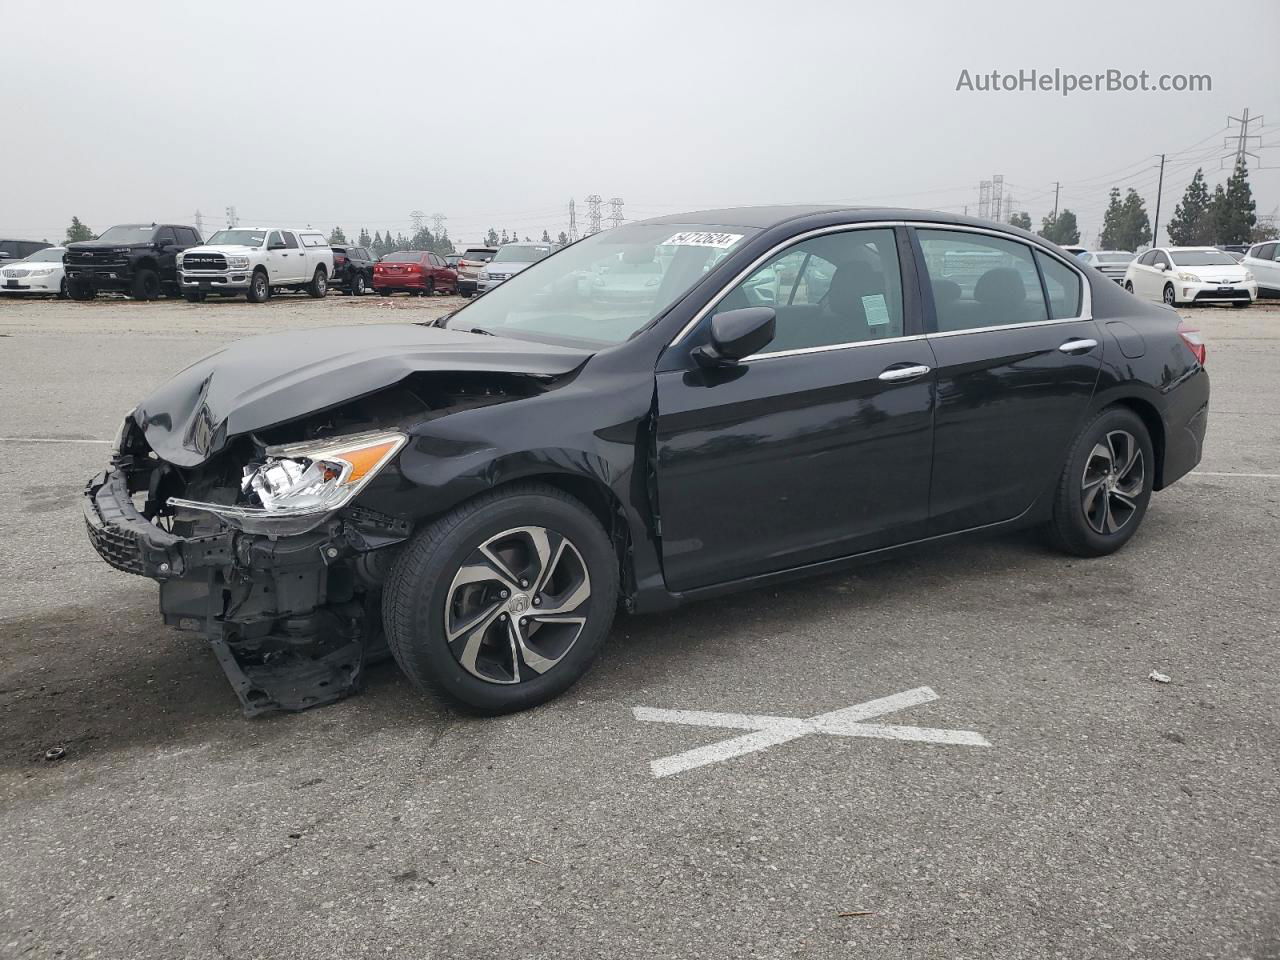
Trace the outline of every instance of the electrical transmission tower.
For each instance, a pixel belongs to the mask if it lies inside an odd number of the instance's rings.
[[[194,214],[194,224],[197,232],[202,240],[204,239],[203,224],[203,220],[201,212],[198,208]]]
[[[575,201],[571,198],[568,204],[568,215],[569,219],[568,232],[568,237],[571,243],[579,239],[576,216],[575,205]]]
[[[226,219],[228,228],[233,228],[237,227],[239,222],[235,207],[234,205],[230,205],[225,208]]]
[[[1001,222],[1003,218],[1003,175],[996,174],[992,178],[992,194],[991,198],[992,208],[992,215],[991,219],[997,222]]]
[[[609,200],[610,208],[610,226],[615,228],[621,226],[624,221],[623,212],[623,206],[624,200],[620,197],[614,197]]]
[[[978,216],[982,219],[990,219],[990,215],[992,184],[991,180],[981,180],[979,187],[979,207]]]
[[[444,223],[449,218],[441,213],[433,213],[431,218],[434,228],[434,235],[438,238],[442,236],[444,231]]]
[[[588,235],[592,235],[600,232],[602,216],[601,207],[603,201],[599,194],[591,194],[585,198],[588,205]]]
[[[1247,164],[1247,158],[1253,157],[1254,161],[1259,161],[1259,156],[1248,149],[1249,141],[1257,141],[1261,144],[1261,135],[1250,135],[1249,128],[1251,124],[1256,123],[1261,126],[1263,121],[1263,115],[1251,117],[1247,106],[1243,111],[1241,117],[1228,116],[1228,122],[1239,124],[1239,133],[1224,137],[1224,147],[1231,147],[1234,140],[1234,154],[1232,158],[1232,164]],[[1228,158],[1224,156],[1220,162],[1220,166],[1225,164]]]
[[[415,210],[410,213],[411,222],[413,229],[415,235],[421,232],[425,224],[426,216],[424,212],[420,210]]]

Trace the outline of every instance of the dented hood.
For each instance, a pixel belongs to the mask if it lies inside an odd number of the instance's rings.
[[[386,324],[324,328],[267,335],[237,341],[187,367],[145,399],[133,413],[153,451],[162,459],[180,466],[197,466],[222,449],[230,438],[292,420],[383,389],[417,372],[494,372],[554,376],[572,372],[590,356],[590,351],[410,324]]]

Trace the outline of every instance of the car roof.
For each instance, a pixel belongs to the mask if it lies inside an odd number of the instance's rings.
[[[641,222],[648,224],[696,224],[763,229],[798,220],[841,214],[850,222],[861,222],[887,220],[929,221],[990,228],[994,226],[1023,236],[1027,232],[1008,224],[1000,224],[970,216],[923,209],[828,204],[824,205],[780,205],[709,209],[656,217]]]
[[[1176,246],[1172,247],[1159,248],[1171,252],[1226,252],[1212,246]]]

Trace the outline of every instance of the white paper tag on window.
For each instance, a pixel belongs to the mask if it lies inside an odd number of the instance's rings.
[[[887,305],[884,295],[877,294],[861,297],[867,324],[871,326],[889,325],[890,320]]]
[[[680,232],[665,241],[661,245],[692,246],[707,247],[725,249],[734,245],[744,235],[728,233],[698,232]]]

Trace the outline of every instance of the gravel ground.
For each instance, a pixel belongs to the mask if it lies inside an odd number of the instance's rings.
[[[246,720],[208,649],[158,624],[154,584],[108,569],[85,542],[78,499],[125,410],[173,371],[233,338],[290,327],[422,320],[458,305],[453,300],[282,297],[268,304],[0,301],[0,584],[0,957],[330,958],[395,955],[419,958],[902,958],[1280,958],[1280,378],[1280,309],[1188,311],[1207,336],[1214,393],[1208,447],[1198,472],[1156,497],[1141,532],[1120,555],[1092,561],[1066,560],[1027,536],[971,541],[852,572],[695,605],[670,615],[620,619],[605,655],[581,684],[555,704],[495,721],[458,716],[415,694],[390,664],[375,668],[362,695],[314,712]],[[635,720],[634,706],[807,717],[926,685],[940,698],[886,718],[889,723],[977,731],[989,747],[817,735],[659,779],[649,762],[734,735],[732,731]]]

